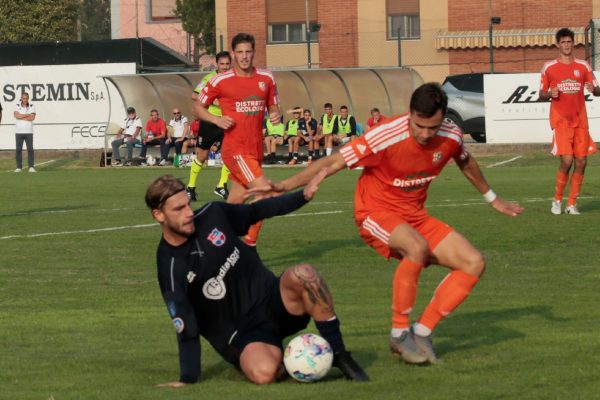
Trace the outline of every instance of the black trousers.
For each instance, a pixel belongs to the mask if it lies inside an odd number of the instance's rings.
[[[28,154],[28,164],[30,168],[34,167],[34,159],[33,138],[33,134],[20,134],[15,134],[16,142],[16,164],[17,168],[22,169],[22,150],[24,141],[27,148]]]

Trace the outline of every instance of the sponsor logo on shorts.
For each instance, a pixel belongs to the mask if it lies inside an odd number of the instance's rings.
[[[176,331],[178,334],[182,332],[183,332],[185,326],[184,321],[180,318],[173,318],[173,320],[172,320],[175,327]]]
[[[240,251],[236,246],[234,250],[226,260],[224,264],[220,266],[218,275],[217,276],[206,281],[202,289],[203,294],[207,299],[214,300],[219,300],[224,298],[226,294],[226,286],[224,282],[224,278],[229,270],[236,265],[240,258]]]
[[[218,247],[220,247],[224,245],[226,240],[226,238],[225,234],[216,228],[214,228],[210,233],[207,238],[212,244]]]

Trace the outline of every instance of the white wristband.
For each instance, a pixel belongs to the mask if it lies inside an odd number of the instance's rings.
[[[488,203],[492,203],[497,197],[497,195],[493,192],[494,191],[490,189],[485,193],[483,195],[484,200]]]

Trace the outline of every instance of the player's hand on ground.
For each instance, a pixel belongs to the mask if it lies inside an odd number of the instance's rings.
[[[219,118],[216,125],[225,130],[232,128],[235,124],[235,121],[229,116],[221,116],[223,117]]]
[[[498,196],[491,204],[492,207],[499,212],[511,216],[516,216],[520,214],[524,211],[523,207],[516,203],[506,201]]]
[[[308,183],[305,187],[303,191],[304,196],[307,201],[311,201],[319,188],[319,184],[327,177],[327,168],[322,168]]]
[[[174,381],[172,382],[168,382],[156,385],[158,386],[156,387],[163,388],[180,388],[186,386],[186,383],[185,383],[178,381]]]

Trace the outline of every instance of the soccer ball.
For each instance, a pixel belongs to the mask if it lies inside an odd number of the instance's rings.
[[[333,360],[333,352],[331,347],[325,339],[317,335],[308,333],[296,337],[290,341],[285,350],[284,355],[284,364],[288,373],[296,380],[302,382],[313,382],[321,379],[326,376],[331,368]]]
[[[156,163],[156,159],[152,156],[148,156],[146,160],[147,165],[150,166],[154,166]]]

